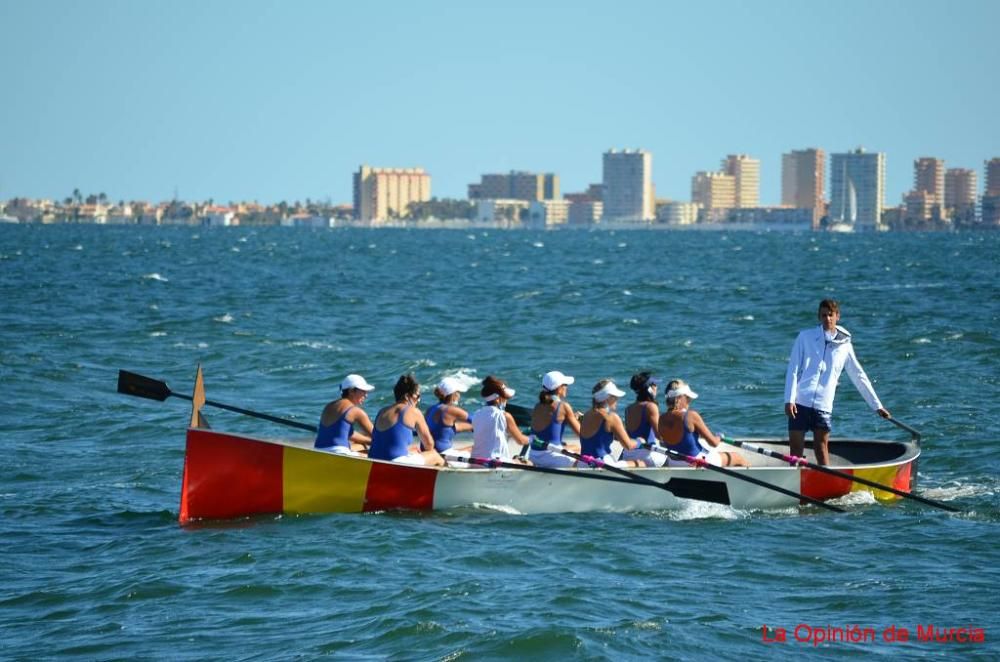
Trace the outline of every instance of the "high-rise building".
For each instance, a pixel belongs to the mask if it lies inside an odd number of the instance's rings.
[[[650,221],[655,218],[655,200],[652,181],[652,153],[642,150],[625,150],[619,151],[613,149],[603,154],[603,217],[608,220]]]
[[[720,210],[727,210],[736,207],[736,180],[735,176],[719,172],[712,172],[698,171],[692,179],[692,188],[691,201],[707,211]]]
[[[944,203],[946,208],[953,209],[970,205],[974,206],[976,201],[977,183],[977,174],[973,169],[959,168],[947,169],[945,174]]]
[[[468,188],[468,197],[473,200],[480,199],[518,199],[530,202],[545,200],[555,200],[560,198],[559,181],[558,176],[552,173],[535,173],[520,171],[512,171],[506,174],[483,174],[479,184],[470,184]]]
[[[984,195],[995,196],[1000,196],[1000,157],[995,157],[985,163],[985,186]]]
[[[987,225],[1000,225],[1000,159],[996,157],[985,163],[985,188],[981,204],[981,210],[982,222]]]
[[[722,170],[725,174],[733,176],[735,180],[735,208],[754,208],[759,206],[760,172],[760,161],[743,154],[738,155],[728,155],[722,162]]]
[[[930,157],[921,157],[914,161],[914,190],[929,193],[939,205],[944,203],[945,185],[945,169],[943,160]]]
[[[825,210],[825,154],[822,149],[809,148],[802,150],[796,150],[782,155],[782,205],[794,208],[802,208],[814,210],[812,228],[817,229]]]
[[[954,168],[946,170],[945,177],[945,197],[944,204],[947,215],[957,224],[964,225],[975,223],[977,183],[977,174],[973,169]]]
[[[364,222],[377,224],[387,220],[407,217],[408,207],[412,202],[420,202],[430,200],[430,175],[421,168],[373,168],[363,164],[354,175],[354,217]]]
[[[883,230],[881,216],[884,205],[886,164],[885,154],[881,152],[867,153],[862,147],[847,153],[831,154],[830,179],[830,206],[829,217],[833,223],[850,223],[858,230]]]

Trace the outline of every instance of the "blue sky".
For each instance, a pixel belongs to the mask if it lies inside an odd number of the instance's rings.
[[[888,153],[887,204],[896,204],[912,183],[912,161],[919,156],[943,157],[949,167],[973,167],[983,179],[983,161],[1000,155],[1000,2],[993,0],[681,2],[494,1],[348,2],[0,0],[0,200],[16,196],[65,198],[75,188],[119,199],[188,199],[351,202],[351,174],[358,165],[424,167],[431,173],[434,196],[461,197],[481,173],[519,169],[556,172],[566,193],[601,180],[601,153],[609,148],[641,147],[652,152],[657,197],[688,200],[694,171],[715,169],[728,153],[748,153],[762,160],[761,203],[780,202],[780,156],[791,149],[815,146],[832,153],[859,146]]]

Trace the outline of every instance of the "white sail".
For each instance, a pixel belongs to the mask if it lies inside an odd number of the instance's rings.
[[[852,225],[856,222],[857,216],[857,199],[856,190],[852,180],[848,178],[849,211],[849,221]]]

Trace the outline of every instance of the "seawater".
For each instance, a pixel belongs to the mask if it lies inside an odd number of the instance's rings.
[[[217,229],[0,225],[0,373],[3,469],[0,493],[0,658],[50,657],[199,659],[350,658],[794,659],[815,648],[793,636],[796,626],[875,629],[877,641],[824,643],[815,650],[824,660],[866,654],[887,659],[958,655],[986,660],[1000,655],[996,592],[1000,588],[998,434],[998,234],[837,235],[736,232]],[[608,376],[623,384],[639,368],[686,379],[702,395],[696,404],[712,428],[736,436],[784,435],[782,400],[786,359],[797,330],[815,324],[816,304],[822,297],[838,298],[861,360],[888,409],[924,434],[917,493],[961,507],[955,515],[909,501],[885,505],[852,496],[844,516],[814,509],[746,513],[701,503],[679,512],[527,516],[485,508],[430,514],[395,513],[259,518],[181,528],[176,522],[188,407],[176,397],[160,404],[115,393],[120,367],[166,380],[178,392],[189,393],[197,362],[203,364],[209,399],[313,423],[345,373],[360,372],[376,385],[368,410],[388,402],[397,375],[411,370],[427,385],[447,374],[502,375],[519,391],[515,403],[531,404],[543,373],[556,368],[577,377],[569,401],[583,408],[591,383]],[[834,416],[835,436],[896,439],[907,436],[868,410],[845,376]],[[206,408],[213,427],[270,437],[296,432]],[[984,629],[984,643],[917,641],[916,626]],[[891,626],[911,630],[910,642],[886,642],[881,633]],[[779,627],[788,631],[788,643],[767,643]]]

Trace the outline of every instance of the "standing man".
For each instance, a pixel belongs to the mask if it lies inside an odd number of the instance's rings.
[[[812,429],[816,462],[821,465],[829,464],[828,444],[834,396],[841,372],[846,368],[850,379],[869,406],[885,419],[892,416],[882,405],[862,367],[855,356],[850,333],[838,324],[840,315],[838,302],[825,298],[820,302],[818,312],[819,326],[801,331],[793,346],[786,374],[785,395],[785,412],[789,419],[788,425],[791,455],[804,456],[805,432]]]

